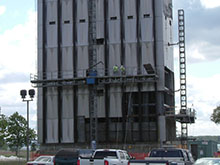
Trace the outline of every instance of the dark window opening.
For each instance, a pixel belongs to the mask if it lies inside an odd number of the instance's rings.
[[[150,17],[150,16],[149,12],[148,14],[144,14],[144,18]]]
[[[116,15],[115,17],[110,17],[111,20],[116,20],[117,19]]]
[[[96,43],[97,45],[101,45],[104,44],[104,38],[98,38],[97,40],[96,38]]]
[[[53,25],[57,22],[54,21],[50,21],[49,24],[51,25]]]
[[[69,24],[70,22],[70,20],[66,20],[65,19],[64,24]]]
[[[133,19],[133,16],[127,16],[128,19]]]
[[[169,23],[171,27],[172,25],[172,21],[170,19]]]
[[[81,23],[85,23],[85,19],[80,19],[79,22]]]
[[[97,92],[97,96],[103,96],[104,94],[104,90],[102,89],[98,89]]]

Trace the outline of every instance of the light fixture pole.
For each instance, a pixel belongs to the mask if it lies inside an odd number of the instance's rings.
[[[20,93],[21,97],[23,102],[27,102],[27,130],[26,134],[27,144],[27,163],[29,160],[29,101],[33,101],[34,95],[35,95],[35,91],[34,89],[30,89],[28,92],[29,96],[30,97],[26,99],[27,94],[27,90],[21,90]]]

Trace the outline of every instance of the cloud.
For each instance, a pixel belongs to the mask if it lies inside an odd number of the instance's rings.
[[[36,13],[31,11],[28,13],[29,17],[26,23],[24,24],[19,24],[15,26],[11,29],[6,30],[5,32],[0,35],[0,43],[1,47],[0,54],[1,52],[0,61],[0,66],[9,72],[25,72],[30,73],[35,71],[36,57]]]
[[[214,61],[220,59],[220,44],[219,46],[220,40],[220,25],[219,18],[220,8],[217,8],[217,4],[219,4],[220,2],[219,0],[215,1],[216,0],[191,0],[187,1],[183,0],[174,1],[174,11],[175,15],[174,20],[174,40],[178,40],[177,35],[178,37],[177,30],[177,10],[181,8],[185,10],[185,24],[186,46],[186,51],[188,59],[188,63],[197,63],[207,61]],[[214,4],[216,8],[208,8],[203,5],[207,3]]]
[[[196,111],[196,123],[191,125],[189,125],[189,135],[216,135],[220,133],[220,127],[218,126],[214,123],[210,121],[210,117],[214,109],[219,105],[220,105],[220,93],[217,91],[220,91],[220,85],[219,87],[220,78],[220,74],[216,74],[207,78],[208,77],[200,77],[190,76],[190,74],[187,78],[187,99],[188,107],[190,108],[194,108]],[[176,93],[176,104],[180,109],[179,97],[179,93]],[[179,89],[179,81],[177,81],[176,84],[176,89]],[[212,131],[214,130],[219,130],[219,131]]]
[[[6,7],[4,6],[0,6],[0,16],[4,14],[6,10]]]
[[[20,94],[21,89],[27,89],[33,88],[30,83],[30,79],[29,77],[30,73],[34,73],[36,70],[37,49],[36,32],[37,34],[36,12],[30,11],[27,14],[28,18],[24,24],[18,24],[13,26],[12,28],[8,29],[0,34],[0,43],[1,47],[0,52],[1,56],[0,57],[0,102],[2,113],[8,116],[12,115],[16,111],[22,115],[26,118],[26,114],[27,112],[26,107],[26,103],[22,102]],[[34,119],[36,115],[36,98],[34,98],[34,101],[30,103],[30,119]],[[30,126],[36,128],[36,119],[30,121]]]
[[[220,7],[220,1],[218,0],[200,0],[203,7],[208,8],[213,8]]]
[[[2,77],[0,79],[0,84],[16,83],[21,82],[28,82],[30,78],[27,74],[23,73],[17,73],[13,72],[15,73],[8,73]]]

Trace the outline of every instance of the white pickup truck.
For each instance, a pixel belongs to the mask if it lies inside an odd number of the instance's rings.
[[[130,157],[127,152],[123,150],[113,149],[98,149],[92,154],[94,155],[90,158],[86,158],[80,157],[78,161],[77,165],[128,165]]]

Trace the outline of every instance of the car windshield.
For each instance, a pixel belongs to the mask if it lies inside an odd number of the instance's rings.
[[[116,152],[114,151],[97,151],[95,154],[94,158],[97,159],[95,158],[102,159],[106,157],[117,158]]]
[[[51,160],[51,158],[49,157],[38,157],[38,158],[34,160],[37,162],[50,162]]]

